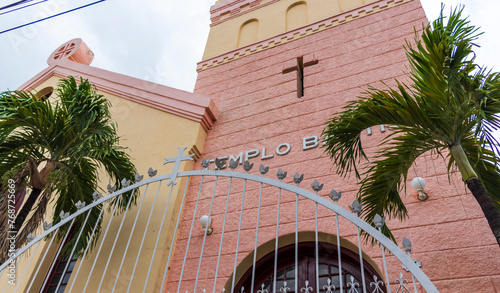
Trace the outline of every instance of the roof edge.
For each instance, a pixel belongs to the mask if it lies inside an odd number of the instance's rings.
[[[69,76],[80,76],[89,80],[98,90],[156,109],[195,121],[201,123],[205,130],[209,130],[213,127],[213,123],[218,119],[220,112],[211,98],[197,94],[150,82],[121,74],[98,68],[66,60],[61,60],[52,64],[19,87],[18,90],[32,90],[51,77],[56,76],[56,77],[65,78]]]

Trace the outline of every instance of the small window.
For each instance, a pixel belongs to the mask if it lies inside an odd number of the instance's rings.
[[[50,293],[54,293],[60,281],[61,283],[58,292],[64,292],[74,268],[77,260],[76,258],[73,258],[68,266],[66,270],[64,270],[68,261],[57,261],[53,269],[53,273],[51,275],[45,290],[44,292]],[[63,274],[64,271],[64,276]]]
[[[54,89],[53,87],[45,87],[37,93],[38,96],[40,100],[44,101],[48,99],[52,94]]]
[[[58,259],[53,259],[53,267],[50,273],[46,276],[47,282],[44,287],[42,292],[45,293],[63,293],[65,290],[78,258],[74,257],[70,260],[59,257]],[[76,228],[72,227],[66,240],[61,246],[65,246],[67,244],[78,234]],[[59,284],[59,289],[56,291]]]

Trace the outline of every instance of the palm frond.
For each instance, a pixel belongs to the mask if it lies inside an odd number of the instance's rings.
[[[407,211],[400,194],[405,189],[405,185],[410,167],[415,164],[415,160],[423,154],[433,150],[438,151],[440,146],[425,133],[419,132],[406,132],[399,130],[400,132],[393,136],[387,147],[382,149],[371,163],[371,167],[363,174],[364,178],[360,183],[360,188],[358,192],[358,201],[364,205],[361,214],[366,221],[372,223],[375,214],[384,215],[390,218],[396,218],[403,221],[407,216]],[[388,227],[384,226],[382,232],[387,236],[394,239]]]
[[[349,171],[355,171],[356,176],[360,178],[357,163],[362,159],[367,159],[361,143],[361,136],[362,131],[369,127],[382,124],[393,125],[410,129],[416,128],[425,129],[430,127],[431,123],[419,104],[413,99],[415,94],[409,88],[398,82],[397,89],[380,90],[372,88],[365,92],[363,97],[350,103],[344,107],[344,111],[336,115],[328,121],[325,129],[322,134],[325,138],[326,142],[326,151],[333,160],[337,168],[337,172],[345,176]]]
[[[94,157],[97,163],[105,169],[110,178],[117,187],[121,187],[121,179],[131,180],[132,185],[135,181],[135,175],[136,171],[135,166],[131,163],[129,155],[121,148],[117,147],[112,149],[104,156],[98,156]],[[132,197],[131,205],[135,205],[137,198],[139,195],[139,189],[134,192],[130,191],[121,195],[122,200],[118,202],[118,211],[122,212],[125,210],[130,197]],[[117,197],[110,203],[109,208],[115,204],[118,199]]]
[[[407,42],[405,48],[410,67],[409,77],[412,83],[410,87],[397,81],[397,87],[381,90],[370,87],[361,97],[345,106],[342,112],[335,114],[327,124],[323,132],[326,142],[326,151],[333,160],[339,174],[345,176],[350,172],[355,172],[357,178],[362,178],[358,198],[364,204],[362,215],[369,222],[377,214],[404,219],[406,215],[406,209],[399,195],[408,174],[408,169],[417,157],[428,151],[440,153],[443,149],[458,150],[465,150],[465,159],[462,151],[449,155],[448,171],[457,163],[466,177],[475,176],[475,171],[498,208],[500,199],[499,144],[493,133],[500,129],[500,77],[498,73],[493,73],[475,64],[474,42],[481,34],[478,28],[471,25],[467,18],[462,17],[463,7],[457,7],[445,18],[442,8],[440,17],[429,25],[423,26],[422,32],[415,31],[414,43]],[[360,165],[362,159],[367,159],[361,140],[361,134],[364,129],[380,124],[396,125],[397,131],[383,139],[382,143],[386,145],[371,162]],[[361,176],[358,168],[365,168]],[[391,235],[387,227],[383,233]],[[473,165],[474,173],[467,160]]]
[[[124,148],[118,146],[119,138],[116,132],[116,125],[111,121],[110,102],[97,92],[96,88],[86,80],[70,77],[59,82],[55,97],[51,101],[39,99],[39,95],[28,92],[7,92],[0,94],[0,173],[10,174],[27,166],[28,157],[33,158],[38,164],[43,161],[50,161],[55,168],[46,180],[53,189],[50,195],[43,193],[44,197],[37,202],[45,204],[48,197],[53,195],[55,205],[53,223],[60,222],[60,211],[72,213],[76,211],[74,204],[80,200],[88,204],[93,201],[92,194],[98,187],[98,170],[106,170],[111,181],[119,186],[123,177],[132,181],[136,170]],[[97,223],[96,237],[99,235],[100,213],[102,205],[91,210],[88,222],[84,226],[82,216],[75,220],[74,228],[84,228],[81,240],[71,239],[72,243],[77,243],[77,255],[88,245],[93,246],[98,238],[89,239],[94,227]],[[39,204],[25,226],[27,232],[20,235],[24,237],[40,220],[45,211],[43,205]],[[127,199],[132,198],[135,205],[137,195],[130,192],[122,196]],[[57,233],[61,239],[69,227],[65,227]],[[121,201],[119,211],[126,209],[126,201]],[[65,247],[63,255],[67,252]]]

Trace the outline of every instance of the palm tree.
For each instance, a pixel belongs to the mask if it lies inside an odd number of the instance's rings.
[[[14,228],[9,227],[6,216],[0,217],[0,250],[3,259],[8,248],[7,237],[9,230],[17,232],[16,243],[18,247],[26,243],[28,234],[33,233],[43,220],[50,200],[54,201],[53,223],[60,222],[60,212],[76,212],[75,204],[79,201],[87,203],[93,202],[93,194],[98,187],[99,179],[99,170],[105,170],[111,181],[119,187],[122,178],[133,179],[136,170],[124,148],[118,145],[119,139],[109,111],[110,104],[88,81],[80,78],[79,85],[73,77],[59,81],[55,100],[49,101],[33,93],[20,91],[6,92],[0,95],[0,175],[2,173],[0,201],[0,213],[7,216],[7,187],[11,183],[11,187],[15,187],[15,194],[20,194],[27,188],[31,189],[28,198],[16,216]],[[79,217],[75,222],[73,229],[84,229],[75,251],[80,253],[89,245],[94,246],[97,238],[89,239],[95,224],[100,221],[99,216],[102,206],[98,206],[92,210],[86,225],[83,226],[83,217]],[[134,203],[137,194],[125,194],[124,200],[114,202],[124,211],[131,195]],[[68,225],[57,232],[60,239],[69,227]],[[65,246],[72,248],[76,240],[74,239]]]
[[[421,38],[415,32],[415,44],[406,43],[405,48],[410,67],[408,75],[412,85],[407,85],[396,80],[397,87],[382,90],[370,87],[358,100],[351,102],[329,120],[323,133],[327,142],[326,150],[337,167],[337,172],[345,176],[353,171],[360,180],[359,200],[363,205],[363,216],[370,222],[376,214],[402,219],[407,218],[407,212],[399,193],[405,185],[409,169],[420,155],[431,153],[447,158],[449,174],[456,166],[468,188],[479,204],[497,241],[500,245],[500,172],[498,161],[498,144],[492,132],[500,128],[500,121],[496,114],[500,112],[500,79],[498,73],[492,73],[474,63],[473,41],[480,35],[477,28],[461,17],[463,7],[452,10],[448,19],[443,14],[443,7],[439,18],[430,24],[423,27]],[[394,130],[382,143],[383,147],[370,162],[363,166],[364,170],[360,172],[360,161],[368,158],[362,146],[360,134],[365,128],[382,124],[391,125]],[[386,228],[385,233],[392,237]]]

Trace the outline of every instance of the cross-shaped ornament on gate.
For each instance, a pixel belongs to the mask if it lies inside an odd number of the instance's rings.
[[[314,58],[314,54],[313,56],[312,54],[312,60],[306,60],[311,58],[304,58],[304,56],[298,57],[296,60],[297,64],[290,67],[284,68],[282,73],[285,74],[294,71],[298,72],[297,73],[297,97],[300,98],[304,96],[304,68],[310,66],[314,65],[318,63],[318,60]],[[310,57],[311,55],[306,56]]]
[[[194,158],[195,154],[192,154],[187,156],[183,156],[184,151],[188,148],[186,147],[182,148],[178,148],[178,153],[177,157],[173,158],[165,158],[165,163],[164,161],[163,165],[174,162],[174,166],[173,170],[171,174],[170,180],[167,185],[167,186],[172,185],[170,184],[176,185],[176,181],[178,170],[179,172],[180,163],[183,161],[193,161],[193,156]]]

